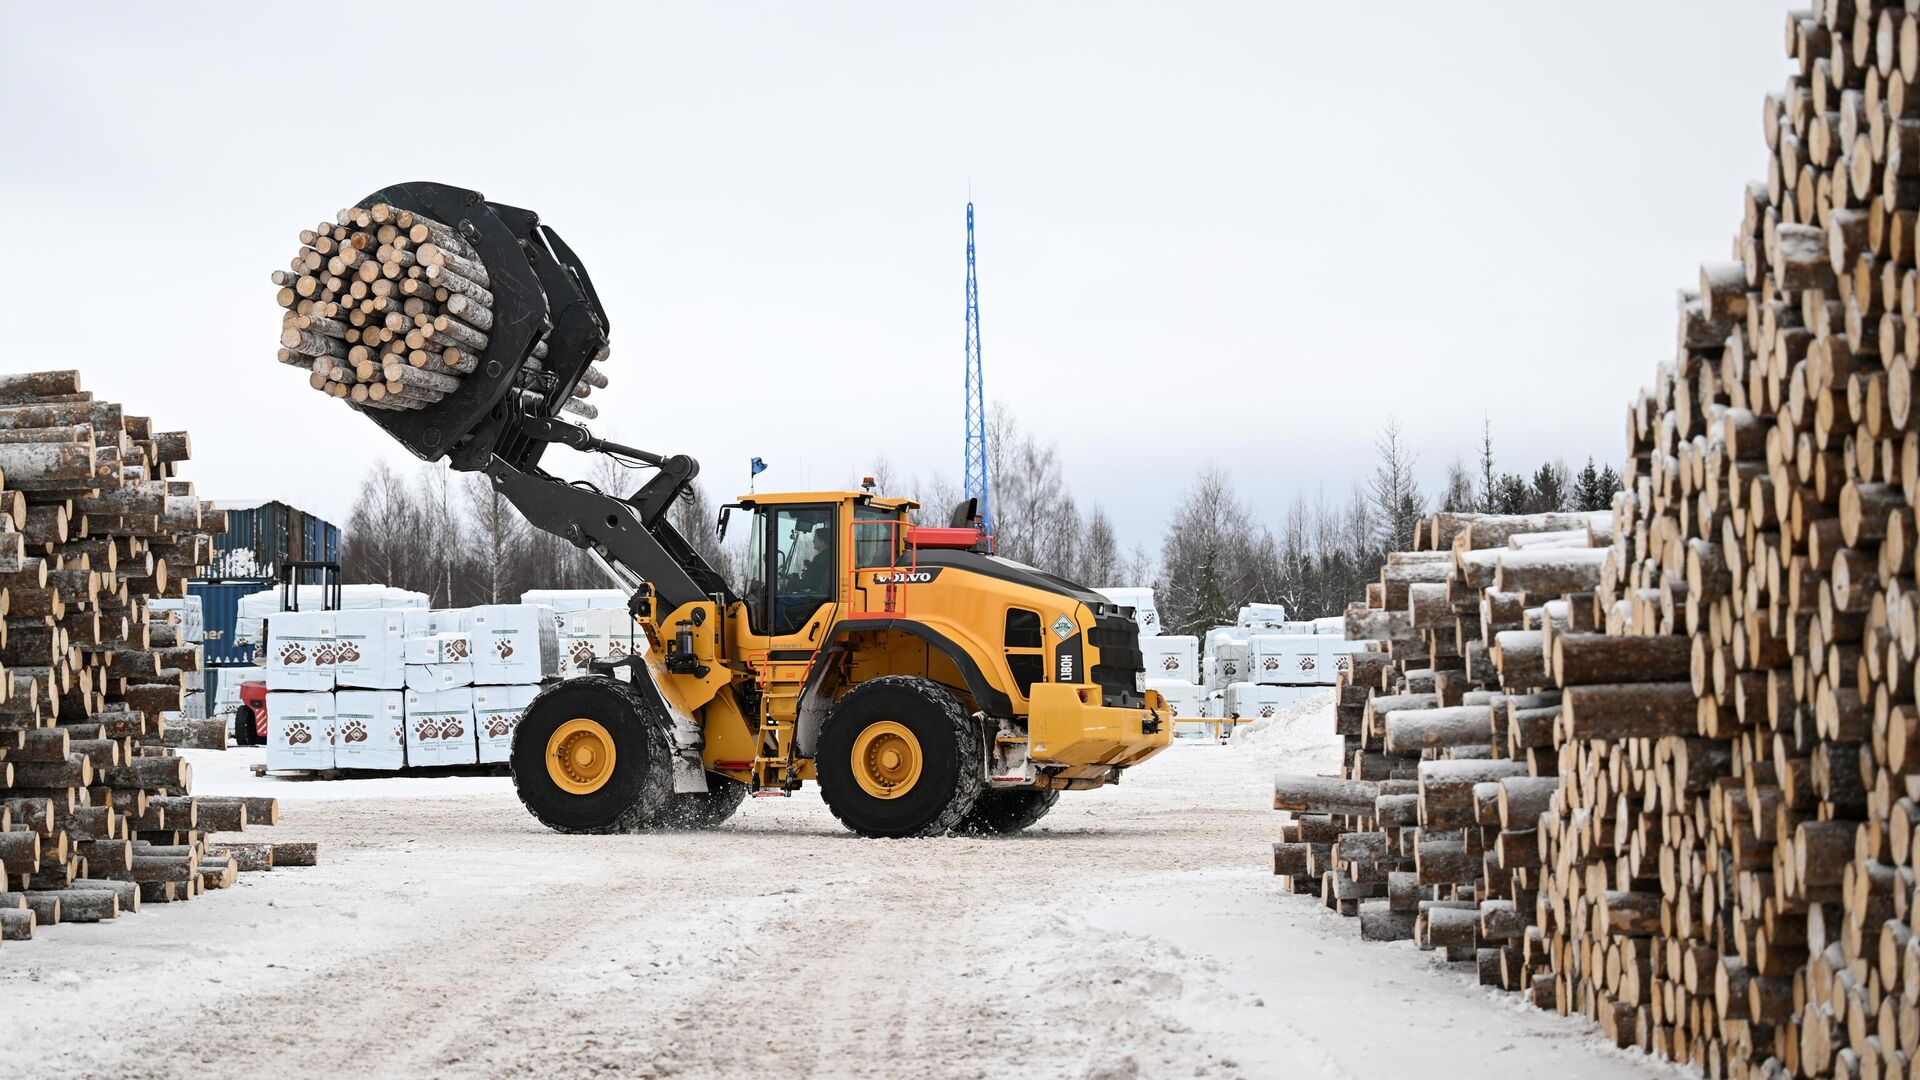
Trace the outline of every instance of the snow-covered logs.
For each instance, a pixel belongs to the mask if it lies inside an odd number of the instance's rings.
[[[432,405],[458,389],[488,347],[494,321],[492,279],[477,250],[458,229],[408,211],[377,202],[369,207],[351,207],[299,234],[300,246],[287,268],[270,274],[283,315],[278,361],[306,371],[312,388],[366,409],[415,411]],[[604,348],[576,385],[562,410],[592,420],[598,410],[583,399],[609,384],[598,364],[608,355]],[[517,377],[523,386],[540,379],[548,345],[543,336]]]
[[[0,658],[0,941],[30,937],[35,926],[57,921],[100,921],[148,902],[184,899],[231,883],[237,864],[206,836],[274,822],[277,810],[272,799],[195,799],[188,794],[189,766],[169,746],[225,740],[225,720],[175,722],[191,673],[201,670],[201,646],[183,641],[173,617],[149,609],[151,600],[186,596],[186,581],[211,559],[212,534],[225,530],[224,514],[194,496],[192,484],[175,476],[190,450],[186,432],[155,432],[150,421],[82,391],[78,371],[0,375]]]
[[[1348,610],[1348,627],[1373,643],[1340,679],[1336,723],[1345,740],[1343,779],[1278,777],[1276,805],[1299,811],[1275,848],[1275,871],[1360,922],[1365,940],[1408,939],[1474,965],[1480,981],[1526,992],[1536,1004],[1595,1015],[1614,1039],[1690,1056],[1670,1031],[1672,1014],[1650,1008],[1660,968],[1634,969],[1623,987],[1619,956],[1646,957],[1662,922],[1660,814],[1640,809],[1647,783],[1671,799],[1657,809],[1678,813],[1717,758],[1693,745],[1697,712],[1691,641],[1681,634],[1604,634],[1596,591],[1640,524],[1615,513],[1513,517],[1441,514],[1421,523],[1421,550],[1392,556],[1367,604]],[[1386,606],[1396,581],[1407,583],[1401,611]]]
[[[1547,570],[1512,557],[1569,553],[1566,523],[1436,514],[1348,620],[1350,635],[1379,643],[1341,684],[1337,723],[1348,739],[1345,778],[1378,784],[1373,814],[1314,804],[1285,825],[1274,859],[1292,885],[1360,918],[1363,938],[1412,936],[1545,1007],[1592,1016],[1612,1039],[1727,1077],[1906,1076],[1920,1057],[1920,704],[1920,600],[1915,599],[1916,503],[1920,501],[1920,410],[1914,407],[1914,366],[1920,358],[1920,269],[1915,262],[1920,193],[1920,16],[1897,6],[1823,2],[1786,20],[1792,75],[1763,111],[1769,175],[1747,188],[1729,260],[1708,264],[1680,301],[1676,354],[1628,411],[1626,485],[1602,534],[1589,524],[1588,563]],[[1510,762],[1522,772],[1475,783],[1470,824],[1452,793],[1435,820],[1426,771]],[[1487,744],[1456,745],[1457,720],[1408,720],[1407,714],[1484,707]],[[1438,575],[1429,558],[1450,551],[1454,567]]]

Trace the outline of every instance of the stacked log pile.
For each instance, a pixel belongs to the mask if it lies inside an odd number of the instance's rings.
[[[1786,22],[1793,74],[1763,111],[1770,175],[1747,190],[1731,260],[1702,267],[1698,289],[1682,294],[1676,355],[1629,411],[1627,487],[1615,500],[1611,533],[1583,575],[1531,566],[1526,545],[1475,518],[1440,515],[1351,615],[1353,633],[1382,643],[1342,689],[1337,719],[1351,747],[1341,780],[1279,780],[1275,803],[1307,812],[1286,827],[1275,868],[1359,919],[1368,937],[1407,937],[1477,964],[1481,979],[1526,994],[1538,1005],[1592,1016],[1613,1040],[1729,1076],[1907,1076],[1920,1064],[1920,832],[1920,600],[1914,591],[1920,440],[1913,371],[1920,358],[1920,15],[1897,5],[1827,2]],[[1472,713],[1485,716],[1486,740],[1472,739]]]
[[[77,371],[0,375],[0,653],[0,941],[30,937],[37,923],[106,920],[146,902],[181,900],[231,884],[235,873],[264,861],[256,850],[232,851],[209,845],[208,834],[275,822],[277,810],[272,799],[195,799],[189,795],[189,766],[167,743],[211,741],[205,726],[185,726],[185,740],[165,716],[183,707],[185,674],[200,670],[201,647],[181,641],[174,621],[148,612],[151,599],[185,596],[187,579],[211,558],[211,534],[225,529],[224,514],[202,502],[175,472],[190,453],[186,432],[155,432],[150,421],[82,391]]]
[[[1541,1004],[1559,1004],[1551,978],[1537,984],[1526,929],[1535,924],[1542,886],[1541,821],[1562,783],[1557,731],[1569,694],[1547,670],[1555,659],[1570,680],[1616,680],[1621,698],[1583,705],[1586,724],[1634,725],[1646,717],[1642,676],[1686,677],[1689,660],[1686,638],[1609,636],[1595,631],[1595,598],[1619,534],[1613,513],[1514,516],[1443,514],[1421,524],[1419,550],[1392,554],[1367,599],[1347,611],[1348,638],[1369,642],[1337,680],[1336,724],[1344,743],[1340,778],[1278,776],[1275,807],[1296,811],[1274,848],[1275,868],[1298,891],[1318,893],[1330,907],[1357,918],[1367,940],[1413,939],[1458,961],[1476,960],[1484,983],[1534,991]],[[1693,690],[1682,682],[1689,721]]]
[[[307,371],[312,388],[366,409],[412,411],[430,406],[458,390],[463,380],[480,366],[494,323],[492,279],[470,236],[449,225],[400,208],[376,203],[342,209],[333,220],[299,232],[300,245],[287,268],[270,274],[283,315],[279,362]],[[604,348],[574,387],[562,410],[591,420],[598,410],[584,399],[609,384],[599,364],[608,355]],[[516,377],[520,385],[534,388],[544,376],[548,342],[543,336]]]

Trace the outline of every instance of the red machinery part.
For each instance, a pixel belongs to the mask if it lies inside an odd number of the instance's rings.
[[[976,529],[964,527],[936,527],[914,526],[908,530],[908,541],[912,546],[928,548],[957,549],[970,549],[980,543],[981,533]]]
[[[252,713],[257,736],[264,741],[268,733],[268,718],[266,706],[267,687],[264,681],[247,681],[240,685],[239,696],[242,706]]]

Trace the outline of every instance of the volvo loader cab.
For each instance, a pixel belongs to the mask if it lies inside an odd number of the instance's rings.
[[[722,512],[722,531],[745,528],[746,570],[731,582],[674,529],[667,512],[689,494],[699,466],[690,457],[653,453],[603,439],[558,414],[590,362],[607,356],[608,319],[577,256],[535,215],[447,185],[409,182],[367,197],[453,224],[483,258],[495,282],[492,337],[477,368],[444,400],[422,409],[366,414],[418,457],[481,473],[534,525],[584,548],[631,596],[621,638],[590,674],[551,685],[528,706],[516,730],[509,764],[519,797],[537,819],[559,831],[593,833],[717,825],[749,796],[786,796],[813,779],[834,816],[859,835],[894,837],[1019,830],[1044,815],[1061,792],[1107,785],[1170,744],[1172,719],[1164,698],[1147,688],[1131,612],[1074,583],[996,555],[979,527],[919,527],[909,520],[914,503],[864,490],[745,495]],[[653,471],[646,483],[626,496],[558,478],[539,466],[553,446],[606,455]],[[537,341],[545,356],[528,364]]]

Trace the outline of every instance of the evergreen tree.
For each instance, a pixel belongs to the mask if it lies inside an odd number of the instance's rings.
[[[1622,477],[1609,465],[1603,467],[1596,489],[1594,510],[1611,509],[1613,496],[1623,489]]]
[[[1495,481],[1487,510],[1492,513],[1505,514],[1519,514],[1527,512],[1531,490],[1526,480],[1517,474],[1501,473]]]
[[[1599,497],[1601,482],[1600,474],[1596,467],[1593,459],[1590,455],[1584,467],[1576,477],[1574,487],[1573,498],[1575,509],[1583,511],[1590,511],[1606,508],[1594,504]]]
[[[1397,419],[1389,416],[1376,443],[1378,459],[1369,487],[1375,510],[1379,544],[1386,550],[1407,550],[1412,547],[1415,529],[1426,511],[1425,497],[1420,493],[1413,471],[1416,459],[1404,441]]]
[[[1479,504],[1476,508],[1483,512],[1495,512],[1499,481],[1496,471],[1491,440],[1490,418],[1483,415],[1483,437],[1480,457],[1479,496]]]
[[[1526,500],[1527,512],[1536,513],[1562,512],[1570,505],[1571,485],[1565,466],[1557,462],[1543,464],[1534,472],[1530,485],[1530,491]]]

